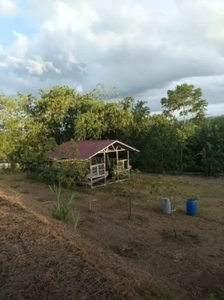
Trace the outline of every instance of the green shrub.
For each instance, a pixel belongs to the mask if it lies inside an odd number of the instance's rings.
[[[88,165],[86,161],[79,160],[75,160],[71,162],[65,162],[67,161],[61,162],[56,162],[52,165],[44,167],[42,173],[41,171],[40,176],[42,179],[49,180],[55,184],[57,184],[61,185],[66,188],[71,188],[75,185],[75,181],[80,181],[85,180],[86,176],[89,172]]]
[[[120,180],[129,178],[130,174],[128,169],[124,168],[123,161],[118,161],[117,165],[114,166],[112,170],[112,178],[115,180]]]

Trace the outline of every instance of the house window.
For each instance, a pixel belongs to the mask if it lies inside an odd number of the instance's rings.
[[[91,166],[91,173],[92,177],[99,177],[105,175],[105,164],[99,164]]]

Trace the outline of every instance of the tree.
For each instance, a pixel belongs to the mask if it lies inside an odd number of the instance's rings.
[[[73,89],[66,86],[54,86],[48,91],[40,90],[39,93],[41,98],[33,103],[33,117],[36,122],[44,124],[43,131],[43,135],[54,138],[58,145],[70,138],[67,133],[71,136],[73,133],[72,139],[74,136],[74,119],[79,115],[80,105],[80,95]]]
[[[167,94],[167,98],[162,98],[161,103],[163,110],[164,115],[170,118],[176,118],[180,119],[180,123],[177,129],[180,137],[180,166],[181,174],[183,171],[183,151],[185,142],[189,136],[193,134],[196,126],[198,124],[202,121],[205,116],[206,111],[207,103],[206,101],[202,99],[202,92],[200,88],[195,88],[194,85],[189,85],[185,83],[177,86],[175,90],[168,90]]]
[[[175,170],[178,162],[177,157],[176,149],[179,142],[179,137],[176,130],[176,124],[175,120],[171,120],[167,119],[164,115],[154,115],[149,118],[148,122],[148,126],[145,130],[144,134],[139,135],[141,154],[138,164],[141,169],[145,171],[149,171],[159,173],[168,171]]]
[[[217,118],[208,118],[202,122],[195,132],[195,134],[190,137],[187,144],[187,147],[191,148],[192,152],[194,153],[197,158],[197,163],[200,170],[204,172],[205,176],[215,176],[219,173],[223,171],[224,167],[224,139],[223,135],[224,127],[224,116],[221,116]]]
[[[44,123],[36,121],[33,116],[33,111],[31,112],[30,96],[19,94],[16,98],[5,97],[1,96],[1,105],[2,109],[0,114],[1,118],[1,129],[0,140],[1,144],[0,151],[0,156],[6,157],[13,163],[19,162],[23,166],[30,166],[35,163],[38,164],[39,160],[42,159],[45,151],[52,149],[55,145],[54,139],[43,134]]]

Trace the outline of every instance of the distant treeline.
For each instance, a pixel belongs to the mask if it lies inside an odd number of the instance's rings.
[[[99,86],[91,92],[86,94],[81,94],[66,86],[54,86],[49,91],[39,90],[39,99],[31,95],[18,94],[15,98],[0,94],[0,158],[6,158],[9,162],[24,165],[38,164],[43,158],[44,151],[51,149],[65,141],[72,140],[107,139],[118,139],[135,147],[141,151],[131,157],[133,166],[143,171],[160,173],[176,171],[183,172],[198,172],[214,176],[218,173],[224,172],[224,116],[213,118],[206,117],[207,102],[202,99],[202,92],[200,88],[196,88],[192,85],[182,84],[173,91],[169,90],[166,97],[160,101],[163,112],[161,115],[150,115],[150,109],[146,102],[137,100],[130,96],[123,98],[118,95],[116,101],[111,100],[103,87]],[[177,120],[181,118],[181,123]]]

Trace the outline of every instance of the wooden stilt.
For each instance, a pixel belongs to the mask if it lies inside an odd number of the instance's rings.
[[[106,154],[104,151],[103,156],[104,170],[104,174],[106,174]],[[104,178],[104,183],[106,186],[106,175]]]
[[[119,173],[118,168],[119,154],[117,149],[116,152],[116,161],[117,175],[117,180],[119,180]]]
[[[92,178],[92,174],[90,172],[90,187],[92,188],[93,186]],[[92,158],[90,158],[90,171],[91,172]]]
[[[127,165],[129,177],[130,177],[130,159],[129,152],[127,149]]]

